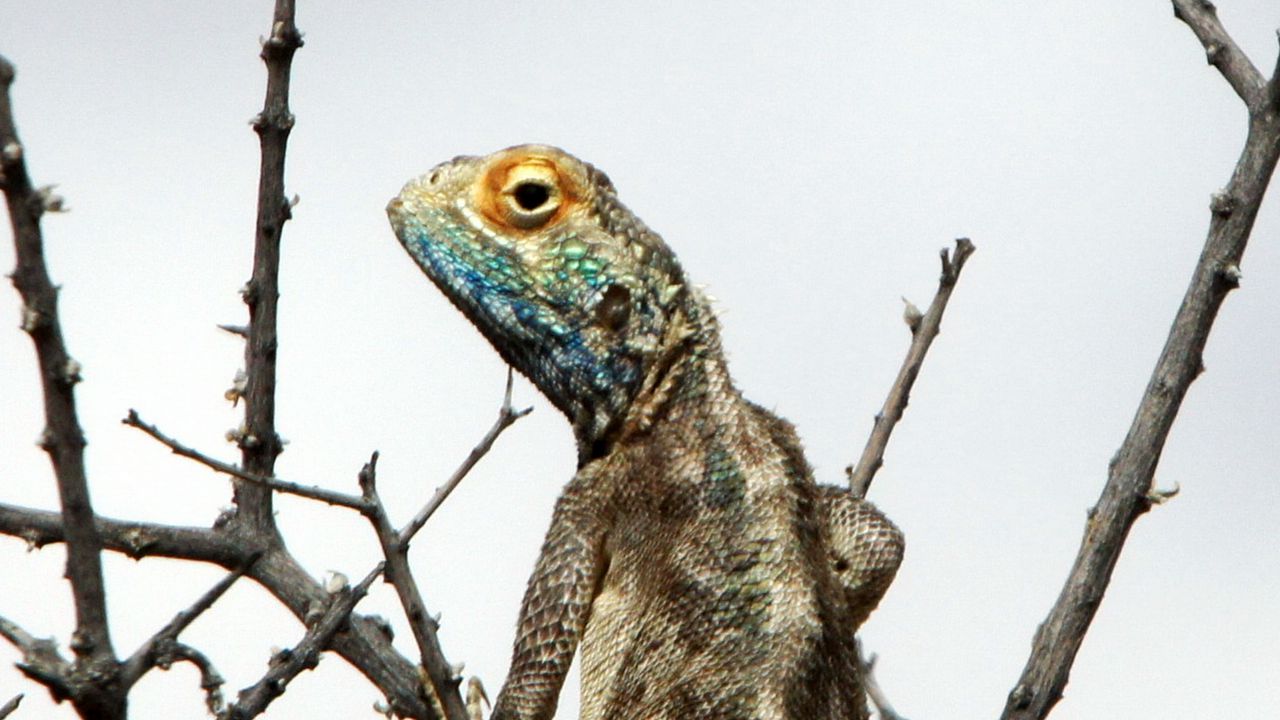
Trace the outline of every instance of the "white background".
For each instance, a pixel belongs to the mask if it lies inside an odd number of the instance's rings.
[[[977,245],[871,495],[908,534],[907,562],[863,637],[881,657],[877,676],[900,711],[914,719],[996,717],[1075,554],[1085,518],[1132,416],[1205,237],[1209,195],[1225,183],[1244,141],[1245,109],[1167,2],[688,3],[302,2],[297,18],[307,43],[295,58],[287,189],[302,199],[284,233],[278,427],[291,442],[277,467],[283,478],[353,491],[356,471],[379,448],[382,489],[403,522],[469,451],[496,415],[506,370],[494,352],[429,284],[393,239],[382,210],[404,181],[446,158],[532,141],[555,143],[607,170],[625,201],[676,249],[692,277],[718,298],[733,370],[745,394],[796,422],[820,480],[837,483],[858,453],[908,344],[899,295],[925,306],[935,289],[938,250],[963,234]],[[35,182],[57,183],[73,211],[43,220],[68,343],[86,378],[77,391],[95,507],[108,516],[207,526],[229,499],[229,483],[118,423],[130,407],[187,443],[232,461],[238,454],[222,437],[241,415],[221,398],[241,362],[241,342],[214,327],[246,318],[237,291],[249,274],[259,148],[247,123],[261,106],[265,78],[256,41],[269,30],[270,2],[6,2],[0,9],[0,51],[19,67],[13,102]],[[1257,220],[1240,290],[1228,297],[1157,474],[1159,487],[1182,486],[1180,496],[1138,521],[1054,718],[1280,717],[1280,449],[1280,204],[1272,196]],[[505,672],[518,602],[559,489],[574,470],[568,423],[523,380],[516,399],[537,409],[508,432],[417,539],[412,558],[431,611],[443,612],[443,647],[496,694]],[[0,501],[56,508],[51,471],[34,443],[42,424],[33,355],[12,290],[0,350]],[[301,626],[246,581],[183,636],[213,656],[231,695],[260,676],[272,647],[293,645]],[[109,603],[116,650],[124,655],[221,576],[217,568],[107,556]],[[0,537],[0,613],[66,646],[72,614],[58,546],[27,554],[21,541]],[[312,571],[362,576],[376,560],[376,544],[364,523],[347,512],[282,497],[278,519],[291,547]],[[332,655],[270,708],[269,718],[367,717],[378,692]],[[194,670],[150,673],[130,698],[137,718],[202,717]],[[1275,67],[1275,0],[1221,0],[1223,23],[1266,75]],[[28,693],[15,719],[71,717],[11,668],[18,654],[0,645],[0,699]],[[414,654],[391,593],[380,585],[360,609],[396,617],[401,649]],[[558,718],[576,718],[576,685],[568,686]],[[9,242],[0,244],[0,268],[13,265]]]

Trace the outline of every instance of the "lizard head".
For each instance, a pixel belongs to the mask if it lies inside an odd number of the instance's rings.
[[[510,364],[527,376],[573,423],[582,450],[617,430],[641,395],[652,394],[675,351],[691,334],[691,321],[706,316],[697,294],[688,290],[682,269],[663,241],[618,201],[613,185],[602,172],[555,147],[525,144],[482,157],[458,157],[409,182],[387,208],[391,224],[402,245],[436,286],[464,313]]]

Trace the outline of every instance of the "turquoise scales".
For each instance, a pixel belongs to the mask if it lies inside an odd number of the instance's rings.
[[[521,146],[483,157],[458,157],[408,184],[387,210],[400,241],[429,277],[513,366],[528,376],[571,421],[578,442],[579,467],[560,499],[522,606],[510,673],[492,712],[494,720],[550,718],[574,653],[582,653],[582,718],[738,720],[865,717],[865,699],[854,656],[853,633],[885,591],[902,557],[901,533],[871,506],[838,489],[816,486],[791,424],[742,398],[729,377],[713,312],[663,241],[622,205],[605,174],[553,147]]]

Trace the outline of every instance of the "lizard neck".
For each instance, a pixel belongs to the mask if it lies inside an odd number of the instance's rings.
[[[727,411],[741,401],[741,396],[733,384],[720,343],[718,325],[705,299],[699,297],[688,308],[677,313],[668,327],[660,349],[639,387],[626,405],[618,409],[611,422],[601,430],[582,423],[575,423],[580,465],[607,454],[617,447],[649,434],[658,422],[695,423],[703,425],[716,422],[713,415]]]

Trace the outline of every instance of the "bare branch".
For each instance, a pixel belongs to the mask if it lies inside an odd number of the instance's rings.
[[[399,533],[399,543],[407,546],[409,542],[424,525],[448,496],[471,470],[489,451],[496,440],[506,428],[532,411],[532,407],[516,410],[511,405],[513,378],[513,372],[509,366],[506,383],[503,402],[497,419],[494,424],[448,480],[441,486],[427,503]]]
[[[1091,510],[1077,558],[1053,608],[1034,636],[1032,655],[1007,700],[1003,720],[1043,719],[1061,697],[1077,652],[1103,596],[1124,543],[1134,522],[1165,494],[1153,490],[1153,477],[1167,436],[1190,385],[1203,369],[1202,354],[1216,315],[1227,294],[1239,284],[1241,260],[1260,205],[1280,155],[1280,112],[1250,112],[1249,137],[1227,187],[1213,196],[1208,234],[1201,256],[1129,430],[1119,450],[1110,462],[1107,481],[1097,504]],[[1208,46],[1202,34],[1207,26],[1228,58],[1217,66],[1247,102],[1257,102],[1254,75],[1242,75],[1241,64],[1232,54],[1238,52],[1212,16],[1210,3],[1177,2],[1175,8]]]
[[[27,677],[47,687],[55,701],[60,702],[74,697],[75,689],[73,678],[74,666],[66,661],[58,651],[56,643],[52,638],[36,638],[21,627],[7,618],[0,616],[0,635],[22,652],[24,660],[16,665]]]
[[[295,121],[287,102],[293,53],[304,44],[294,21],[294,4],[292,0],[276,0],[272,29],[262,44],[261,56],[267,67],[268,78],[263,110],[254,120],[253,127],[260,139],[261,157],[253,271],[241,294],[249,310],[245,355],[246,387],[243,397],[245,401],[245,431],[239,441],[243,468],[252,475],[266,477],[274,476],[274,463],[283,446],[275,428],[275,407],[278,281],[281,237],[284,224],[291,216],[291,208],[284,191],[284,173],[287,138]],[[275,535],[271,493],[262,486],[237,482],[234,497],[239,511],[233,522],[242,522],[270,535]]]
[[[209,658],[194,648],[185,644],[174,642],[167,642],[157,666],[166,669],[174,662],[183,661],[193,664],[201,675],[201,687],[206,697],[206,707],[213,716],[220,717],[225,711],[225,703],[221,689],[226,681],[216,669]]]
[[[366,594],[373,580],[382,573],[384,567],[380,564],[355,587],[343,589],[334,594],[322,616],[311,625],[301,641],[293,649],[281,651],[271,658],[269,670],[258,682],[239,693],[237,700],[227,711],[225,717],[231,720],[246,720],[261,714],[272,701],[284,692],[288,684],[301,672],[312,669],[318,664],[321,654],[347,622],[355,606]]]
[[[1280,53],[1277,57],[1276,66],[1266,88],[1266,97],[1262,111],[1280,111]],[[1277,30],[1277,40],[1280,41],[1280,30]]]
[[[19,706],[24,696],[22,694],[18,694],[11,699],[2,706],[0,706],[0,720],[3,720],[13,713]]]
[[[125,700],[113,681],[118,670],[108,625],[100,554],[101,545],[94,526],[94,516],[85,471],[83,453],[86,442],[78,421],[73,388],[80,379],[80,366],[67,352],[58,315],[57,292],[48,275],[39,220],[44,211],[61,208],[61,200],[32,186],[25,166],[24,151],[16,132],[8,91],[15,77],[14,67],[0,56],[0,180],[9,210],[15,246],[16,266],[11,278],[24,303],[22,326],[31,337],[38,358],[46,424],[38,442],[51,459],[67,531],[66,576],[71,584],[76,620],[71,647],[76,656],[79,673],[96,681],[76,684],[72,700],[80,713],[109,719],[125,716]]]
[[[368,518],[377,536],[384,555],[387,570],[385,579],[395,588],[419,649],[420,661],[440,708],[449,720],[466,720],[470,717],[459,690],[460,679],[445,657],[437,636],[438,623],[427,611],[408,561],[409,540],[417,533],[453,490],[487,452],[505,429],[530,412],[531,408],[516,411],[511,405],[513,376],[509,368],[503,402],[497,420],[456,471],[404,528],[397,532],[390,521],[376,488],[376,451],[360,472],[359,481]]]
[[[249,568],[260,556],[256,554],[251,557],[246,565],[232,572],[222,579],[187,608],[177,613],[173,619],[142,644],[123,664],[121,675],[121,683],[127,688],[132,686],[150,669],[157,666],[165,667],[172,662],[172,656],[178,635],[206,610],[212,606]]]
[[[324,502],[331,505],[346,507],[361,512],[367,509],[363,500],[356,496],[315,486],[304,485],[271,477],[263,477],[245,471],[233,465],[215,459],[183,444],[161,432],[157,427],[142,420],[135,410],[131,410],[121,423],[140,430],[170,448],[173,453],[196,461],[224,474],[274,490]]]
[[[420,662],[442,711],[448,720],[468,720],[467,710],[458,689],[460,680],[453,671],[445,657],[437,635],[438,623],[428,612],[408,562],[408,543],[400,540],[401,536],[391,524],[376,488],[376,465],[379,454],[375,452],[359,473],[359,481],[365,500],[373,510],[366,514],[378,538],[385,560],[386,571],[385,578],[395,589],[419,649]]]
[[[875,474],[883,464],[884,453],[891,433],[907,407],[910,393],[931,343],[939,332],[943,314],[964,265],[975,249],[969,238],[956,239],[953,256],[944,248],[940,253],[942,269],[938,290],[927,312],[922,316],[910,313],[907,321],[912,333],[912,341],[903,363],[881,410],[875,417],[873,429],[856,467],[846,468],[850,490],[858,497],[865,497]]]
[[[1174,16],[1188,25],[1204,47],[1208,63],[1217,68],[1250,110],[1256,109],[1263,100],[1264,80],[1259,71],[1228,34],[1219,21],[1214,4],[1206,0],[1173,0]]]
[[[880,720],[906,720],[905,717],[896,712],[875,679],[874,670],[878,658],[874,653],[868,657],[864,656],[861,640],[856,640],[857,657],[865,690],[869,699],[876,710]]]
[[[224,524],[220,530],[125,521],[98,517],[94,522],[105,548],[136,559],[149,556],[166,557],[213,563],[228,570],[244,567],[255,553],[267,549],[256,532],[237,534]],[[423,700],[416,668],[393,647],[382,623],[375,619],[352,615],[350,629],[334,638],[333,648],[372,682],[386,695],[391,710],[403,717],[434,719],[440,716]],[[299,619],[305,619],[312,606],[329,598],[322,585],[313,578],[282,548],[275,548],[266,553],[249,571],[248,575],[266,589]],[[63,522],[59,513],[0,503],[0,533],[24,539],[34,548],[64,540]]]

